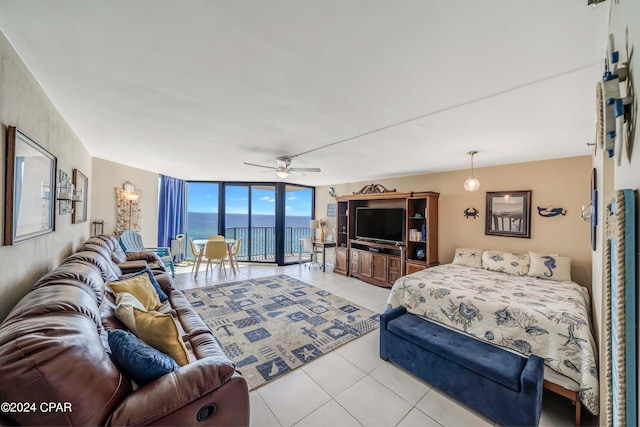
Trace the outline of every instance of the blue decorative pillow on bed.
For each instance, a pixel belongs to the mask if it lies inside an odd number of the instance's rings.
[[[169,356],[144,343],[134,335],[124,330],[113,330],[108,332],[108,342],[111,349],[113,359],[120,368],[124,375],[140,386],[143,386],[166,374],[177,370],[180,366]]]
[[[530,265],[530,258],[529,254],[522,254],[497,251],[485,251],[482,255],[482,264],[484,269],[520,276],[525,276],[528,274]]]

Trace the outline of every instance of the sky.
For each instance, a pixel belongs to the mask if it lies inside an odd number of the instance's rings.
[[[187,206],[189,212],[201,212],[218,213],[218,205],[219,186],[215,183],[195,183],[188,183],[188,201]],[[293,187],[296,191],[287,191],[286,214],[294,216],[311,216],[311,204],[312,189],[301,187]],[[251,204],[253,214],[266,215],[275,215],[275,187],[271,189],[255,186],[251,192],[252,199]],[[226,189],[226,213],[248,213],[249,199],[250,190],[248,186],[228,185]]]

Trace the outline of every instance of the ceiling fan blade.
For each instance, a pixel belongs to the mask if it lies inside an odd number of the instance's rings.
[[[277,170],[279,169],[275,167],[262,165],[245,162],[242,162],[246,165],[258,167],[265,168],[272,170]]]
[[[321,172],[321,169],[319,168],[289,168],[290,171],[305,172]]]

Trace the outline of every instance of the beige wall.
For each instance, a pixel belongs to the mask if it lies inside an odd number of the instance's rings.
[[[474,175],[481,181],[481,189],[473,194],[464,191],[463,184],[468,175],[467,170],[376,180],[387,188],[399,191],[439,191],[439,263],[451,263],[456,247],[468,247],[519,252],[533,251],[554,253],[572,257],[572,278],[578,283],[591,289],[591,256],[589,224],[580,217],[581,205],[586,205],[590,199],[591,156],[582,156],[554,160],[531,162],[475,169]],[[515,191],[532,189],[531,239],[485,236],[486,191]],[[318,188],[316,194],[316,216],[326,218],[326,204],[335,202],[329,197],[327,186]],[[567,209],[567,215],[548,218],[539,217],[536,206],[546,207],[551,205]],[[333,185],[337,195],[352,194],[371,182]],[[466,219],[462,212],[469,207],[474,207],[480,211],[480,219]],[[336,218],[327,218],[329,222],[327,229],[331,234]]]
[[[116,188],[121,188],[126,181],[132,182],[138,190],[143,191],[139,201],[141,213],[141,235],[146,246],[153,247],[158,245],[157,239],[158,227],[158,191],[159,175],[156,173],[123,165],[102,159],[93,158],[93,179],[91,185],[91,190],[94,196],[92,206],[91,221],[104,221],[104,234],[115,234],[116,222]]]
[[[58,167],[70,175],[75,167],[91,179],[92,169],[90,154],[65,120],[57,111],[18,55],[2,33],[0,33],[0,121],[2,125],[0,132],[0,160],[5,158],[7,126],[15,126],[44,148],[57,157]],[[58,210],[56,205],[55,232],[36,238],[21,242],[13,246],[0,246],[0,320],[4,318],[21,297],[29,291],[33,282],[71,253],[77,246],[88,238],[90,233],[90,222],[71,224],[71,215],[58,215]],[[0,185],[4,198],[4,187],[5,165],[3,159],[0,163]],[[88,215],[91,216],[91,202],[92,196],[89,192]],[[5,226],[2,222],[0,229],[2,234]]]

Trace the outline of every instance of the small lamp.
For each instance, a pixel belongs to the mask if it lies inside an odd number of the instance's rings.
[[[480,184],[479,180],[474,177],[473,174],[473,156],[479,152],[477,151],[471,151],[466,154],[472,155],[471,156],[471,174],[469,178],[465,181],[464,186],[465,190],[469,192],[473,192],[478,190],[480,188]]]
[[[277,176],[283,179],[288,177],[289,176],[289,172],[287,170],[283,169],[282,170],[278,170],[276,174],[277,174]]]
[[[316,231],[315,231],[318,227],[319,229],[319,224],[320,224],[318,220],[311,220],[310,223],[310,228],[314,230],[313,235],[313,236],[315,240],[315,235]]]

